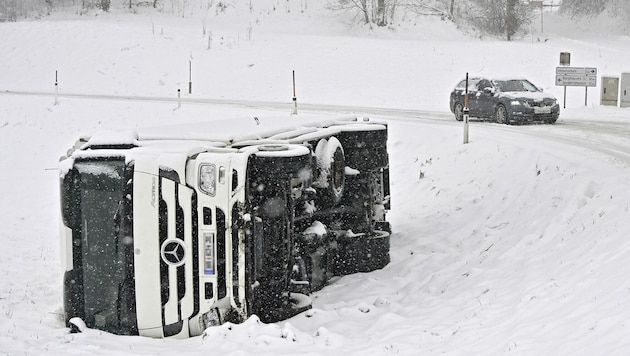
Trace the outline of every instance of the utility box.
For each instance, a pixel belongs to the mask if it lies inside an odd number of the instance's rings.
[[[609,77],[603,76],[601,79],[601,105],[618,106],[619,88],[619,77]]]
[[[630,73],[622,73],[621,75],[620,88],[620,107],[630,107]]]

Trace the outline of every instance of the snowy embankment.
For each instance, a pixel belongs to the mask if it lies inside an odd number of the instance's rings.
[[[3,252],[0,268],[0,349],[7,354],[91,354],[102,355],[215,353],[220,354],[384,354],[622,354],[629,348],[630,270],[630,234],[629,113],[626,109],[598,107],[598,88],[589,91],[589,107],[583,108],[583,91],[571,88],[568,105],[557,125],[513,127],[477,122],[471,123],[471,143],[463,146],[461,124],[448,120],[391,118],[389,143],[392,185],[392,263],[380,271],[343,277],[313,295],[314,308],[287,321],[265,326],[252,319],[241,325],[225,325],[207,330],[206,336],[184,340],[162,340],[115,336],[93,330],[70,335],[61,318],[61,271],[59,266],[57,160],[79,135],[107,129],[123,129],[272,113],[253,107],[217,107],[161,103],[60,98],[56,106],[53,97],[0,95],[0,144],[2,148],[0,184]],[[314,103],[447,111],[449,90],[468,71],[486,74],[516,70],[560,97],[552,79],[559,51],[571,50],[576,66],[595,66],[614,75],[624,70],[628,39],[577,40],[556,38],[540,43],[527,40],[514,43],[460,39],[443,26],[433,30],[440,40],[363,38],[305,33],[287,36],[266,22],[255,28],[250,41],[214,42],[211,51],[198,23],[162,16],[116,15],[77,19],[0,24],[0,33],[7,44],[0,54],[2,90],[53,91],[54,70],[60,70],[60,91],[104,94],[174,96],[176,88],[188,89],[188,60],[193,52],[194,96],[246,100],[291,101],[290,70],[298,72],[298,100]],[[232,31],[228,26],[212,30],[217,34]],[[618,133],[610,132],[607,125],[617,125]]]

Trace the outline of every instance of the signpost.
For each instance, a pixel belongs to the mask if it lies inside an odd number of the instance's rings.
[[[296,91],[295,76],[295,72],[293,69],[293,96],[294,108],[292,114],[292,115],[296,115],[298,114],[297,109],[297,104]]]
[[[469,112],[468,99],[469,99],[468,95],[469,75],[467,71],[466,76],[466,81],[465,85],[466,85],[465,93],[464,106],[463,112],[464,132],[464,136],[463,143],[468,145],[469,141]]]
[[[597,80],[597,68],[589,67],[556,67],[556,86],[564,86],[564,108],[566,108],[566,86],[581,86],[585,87],[585,106],[587,106],[587,99],[588,87],[595,87]]]

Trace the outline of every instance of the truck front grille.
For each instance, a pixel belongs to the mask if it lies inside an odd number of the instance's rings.
[[[196,194],[193,190],[173,180],[166,178],[161,172],[159,184],[159,217],[160,263],[162,322],[165,337],[175,335],[180,333],[188,319],[199,312],[199,284],[194,276],[198,275],[198,257],[197,209]]]

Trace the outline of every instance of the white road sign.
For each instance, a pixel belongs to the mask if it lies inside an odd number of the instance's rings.
[[[572,86],[595,87],[597,80],[597,68],[587,67],[556,67],[556,86]]]
[[[556,75],[556,86],[575,86],[592,87],[596,87],[596,77],[592,76],[587,77],[583,76],[572,76]]]
[[[556,67],[556,74],[559,75],[585,76],[596,76],[597,74],[597,68],[587,67]]]

